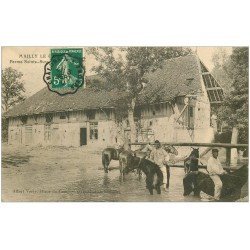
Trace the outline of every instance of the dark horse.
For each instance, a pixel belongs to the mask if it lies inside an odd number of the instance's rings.
[[[240,196],[241,189],[248,179],[248,167],[249,166],[245,165],[231,173],[220,175],[221,180],[223,184],[222,188],[221,197],[222,199],[225,198],[229,201],[230,200],[235,200],[241,197]],[[184,192],[184,196],[189,195],[193,190],[195,195],[199,196],[201,191],[211,196],[214,196],[214,184],[212,180],[209,175],[202,172],[191,172],[185,176],[183,180]]]
[[[135,156],[139,157],[143,159],[148,158],[150,157],[150,153],[153,148],[149,145],[145,145],[147,146],[145,148],[147,149],[146,153],[144,150],[144,152],[140,150],[136,150],[135,152]],[[171,145],[166,145],[162,146],[165,151],[169,153],[174,155],[178,155],[178,150],[177,152],[176,148]],[[167,181],[166,188],[169,188],[170,180],[170,168],[167,164],[166,166],[167,176]],[[138,168],[139,179],[141,175],[141,170],[139,169]]]
[[[131,165],[133,164],[134,152],[132,151],[125,150],[123,151],[119,154],[119,164],[120,172],[122,180],[123,180],[123,178],[125,171],[124,171],[126,167]]]
[[[156,189],[157,193],[160,194],[161,194],[161,186],[163,183],[163,175],[158,165],[144,158],[140,158],[135,156],[130,155],[130,164],[127,165],[124,169],[124,173],[127,173],[135,169],[140,169],[146,176],[146,187],[149,191],[152,196],[153,194],[153,190]]]
[[[104,149],[102,153],[102,164],[104,168],[104,170],[107,174],[109,169],[109,165],[111,161],[112,160],[119,160],[119,155],[122,151],[123,150],[122,148],[120,149],[111,148],[111,146],[109,149],[109,147],[105,149]]]
[[[191,148],[193,149],[189,156],[184,160],[184,170],[186,174],[193,171],[198,171],[199,155],[199,149]]]

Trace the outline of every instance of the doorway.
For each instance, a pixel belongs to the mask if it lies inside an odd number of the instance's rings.
[[[80,146],[85,145],[87,145],[87,129],[85,128],[80,128]]]

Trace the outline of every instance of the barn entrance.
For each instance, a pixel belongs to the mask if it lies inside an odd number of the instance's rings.
[[[32,126],[27,126],[29,125],[25,126],[25,145],[29,145],[32,144]]]
[[[87,129],[85,128],[80,128],[80,146],[85,145],[87,145]]]

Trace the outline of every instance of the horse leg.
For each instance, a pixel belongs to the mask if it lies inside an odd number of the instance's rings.
[[[137,171],[138,175],[138,179],[141,180],[142,174],[142,172],[140,168],[138,168]]]
[[[125,164],[122,159],[120,162],[120,175],[122,183],[124,179],[124,166]]]
[[[189,176],[187,174],[183,179],[183,183],[184,191],[183,196],[185,196],[189,195],[192,191],[193,190],[191,186],[192,184]]]
[[[167,181],[166,188],[168,189],[169,188],[170,180],[170,167],[167,167]]]
[[[194,196],[195,196],[199,197],[200,195],[200,188],[199,190],[196,186],[194,189]]]
[[[147,176],[146,179],[146,187],[149,191],[152,196],[153,194],[153,178],[151,178]]]
[[[195,196],[199,197],[200,195],[200,191],[201,191],[198,185],[197,181],[196,176],[193,176],[193,184],[194,188],[193,186],[194,197]]]
[[[108,161],[106,161],[105,164],[105,173],[108,173],[109,167],[110,162]]]
[[[151,188],[153,187],[149,188],[150,195],[153,195],[153,188]]]
[[[120,170],[121,181],[123,182],[124,178],[123,171],[123,164]]]
[[[108,167],[110,162],[108,156],[109,155],[103,154],[102,157],[102,161],[104,169],[104,172],[107,173],[108,173]]]
[[[161,194],[161,188],[159,183],[157,183],[156,186],[157,194]]]

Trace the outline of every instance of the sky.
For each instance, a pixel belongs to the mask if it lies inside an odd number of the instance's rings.
[[[2,47],[2,69],[7,67],[11,67],[20,71],[23,73],[23,78],[24,84],[26,91],[26,96],[30,96],[32,95],[46,86],[45,82],[43,81],[44,65],[48,60],[49,62],[50,47]],[[195,47],[191,47],[197,54],[203,63],[207,66],[210,71],[213,67],[212,57],[214,53],[218,50],[218,47]],[[86,67],[86,75],[90,75],[94,73],[90,70],[95,63],[93,56],[86,55],[85,65]],[[224,48],[228,54],[231,54],[232,48],[230,47],[219,47],[220,48]],[[38,63],[34,63],[35,60]]]

